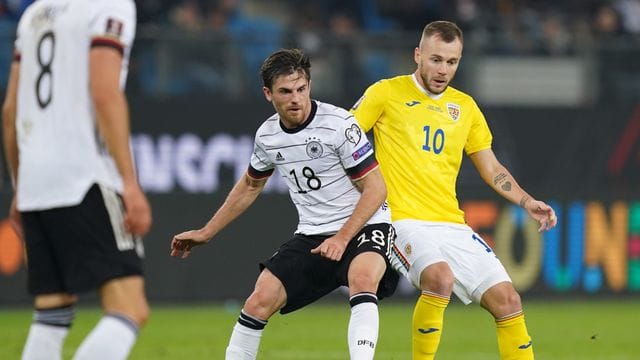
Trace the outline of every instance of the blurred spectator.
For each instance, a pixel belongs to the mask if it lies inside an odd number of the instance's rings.
[[[640,34],[640,0],[619,0],[614,3],[614,7],[618,12],[621,16],[621,21],[623,29],[626,33],[637,35]]]
[[[329,81],[340,74],[350,78],[346,89],[336,89],[337,92],[352,93],[351,87],[365,86],[372,80],[390,75],[395,60],[382,44],[389,33],[405,30],[420,30],[429,20],[444,19],[456,21],[465,32],[467,44],[486,53],[519,55],[540,54],[558,56],[574,54],[590,39],[607,42],[628,34],[640,36],[640,0],[355,0],[351,1],[335,0],[181,0],[136,0],[139,24],[137,44],[133,47],[136,54],[132,59],[132,86],[137,86],[147,93],[187,94],[242,91],[246,84],[260,80],[253,77],[265,56],[283,46],[299,46],[314,58],[314,71],[326,71],[320,78]],[[11,57],[16,21],[20,14],[33,0],[0,0],[0,33],[8,40],[0,44],[0,83],[6,83],[7,68]],[[231,72],[242,75],[231,79]]]
[[[175,4],[175,2],[170,0],[136,0],[138,26],[165,24],[168,22],[168,17],[169,11]]]
[[[557,14],[546,16],[542,24],[542,35],[540,43],[540,52],[543,54],[558,56],[559,55],[568,55],[574,52],[574,39],[566,27],[566,22]]]
[[[606,3],[598,7],[595,11],[592,28],[596,40],[605,41],[609,40],[621,34],[622,30],[618,14],[614,8]]]

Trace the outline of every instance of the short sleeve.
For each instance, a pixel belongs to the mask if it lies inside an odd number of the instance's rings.
[[[481,111],[474,101],[471,119],[471,128],[465,146],[465,152],[469,155],[479,151],[491,148],[492,142],[492,135],[485,118]]]
[[[136,26],[136,10],[133,1],[127,0],[112,0],[102,2],[103,5],[96,8],[95,12],[90,25],[91,46],[108,46],[113,47],[122,53],[128,52],[132,45],[135,36]]]
[[[347,173],[352,180],[358,180],[367,174],[378,165],[374,155],[373,147],[367,138],[366,134],[356,121],[354,116],[350,116],[340,123],[342,125],[337,129],[336,142],[336,147],[338,155]]]
[[[259,179],[269,177],[273,173],[275,165],[271,162],[266,152],[258,141],[256,135],[256,140],[254,144],[254,149],[250,161],[249,169],[248,170],[249,174],[252,178]]]
[[[354,114],[358,122],[364,131],[367,132],[373,127],[383,112],[387,97],[388,90],[387,82],[383,81],[379,81],[368,88],[363,95],[353,106],[350,111]]]

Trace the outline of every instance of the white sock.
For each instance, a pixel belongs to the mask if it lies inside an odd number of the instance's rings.
[[[378,336],[379,318],[377,302],[377,298],[372,294],[368,294],[363,296],[373,296],[376,302],[372,302],[369,298],[367,301],[358,303],[353,306],[354,299],[361,294],[356,294],[351,299],[352,306],[351,309],[351,315],[348,328],[348,341],[350,357],[351,360],[369,360],[374,358],[375,351],[375,347],[377,343]]]
[[[267,322],[248,315],[242,311],[233,329],[228,347],[227,346],[225,360],[252,360],[256,359],[259,346],[262,334]]]
[[[32,323],[22,354],[22,360],[59,360],[62,356],[62,347],[69,330],[69,328],[65,326],[55,326],[38,323]]]
[[[138,327],[133,321],[121,315],[106,314],[98,323],[91,332],[84,340],[76,352],[73,358],[75,360],[118,360],[127,358],[137,336]]]

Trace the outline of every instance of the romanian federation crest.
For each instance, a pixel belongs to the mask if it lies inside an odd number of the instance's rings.
[[[322,156],[323,152],[323,147],[322,145],[317,138],[313,137],[307,139],[306,150],[307,155],[312,159],[316,159]]]
[[[447,103],[447,110],[449,115],[453,121],[457,121],[459,119],[460,115],[460,106],[457,104],[451,103]]]

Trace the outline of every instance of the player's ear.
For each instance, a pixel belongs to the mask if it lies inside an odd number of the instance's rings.
[[[262,90],[263,90],[264,95],[267,101],[272,102],[271,91],[268,87],[264,86],[263,86]]]
[[[416,47],[414,50],[414,60],[416,64],[420,64],[420,47]]]

